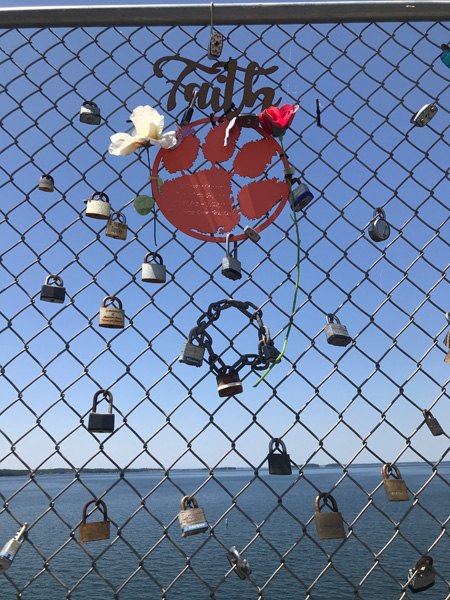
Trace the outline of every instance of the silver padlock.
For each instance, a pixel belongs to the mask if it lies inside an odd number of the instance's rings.
[[[86,210],[86,216],[92,218],[105,220],[109,220],[110,216],[111,208],[109,201],[109,197],[103,192],[94,192],[89,199],[85,201],[87,203]]]
[[[222,51],[223,45],[224,36],[220,33],[216,31],[211,27],[210,40],[208,50],[208,58],[211,60],[215,60],[220,57]]]
[[[63,303],[65,299],[65,289],[63,286],[63,282],[62,278],[57,275],[49,275],[46,279],[44,284],[41,289],[40,300],[43,301],[57,303]],[[50,282],[55,283],[52,286]]]
[[[416,126],[423,127],[434,117],[437,112],[437,108],[434,104],[430,103],[431,104],[424,105],[418,112],[414,114],[410,121],[412,123]]]
[[[261,236],[252,228],[249,226],[244,227],[244,232],[249,239],[255,243],[259,241]]]
[[[122,240],[126,240],[127,236],[127,230],[126,219],[123,213],[119,212],[114,212],[110,217],[106,226],[106,236],[116,239]]]
[[[119,298],[112,296],[108,296],[103,299],[99,313],[99,326],[109,328],[124,328],[124,311],[122,308],[122,303]],[[118,302],[118,307],[114,307],[114,302]],[[111,305],[107,305],[107,301],[111,301]]]
[[[432,416],[431,411],[425,409],[424,408],[423,413],[425,420],[425,422],[429,428],[432,434],[435,436],[443,435],[445,433],[437,420],[437,419]]]
[[[0,574],[4,573],[8,570],[12,563],[23,542],[23,537],[26,530],[28,524],[24,522],[24,524],[16,535],[8,542],[4,546],[0,552]]]
[[[325,331],[328,343],[332,345],[339,346],[346,346],[353,341],[350,336],[346,327],[340,323],[340,321],[336,315],[332,314],[327,314],[327,324],[325,327]]]
[[[245,579],[249,577],[251,573],[251,567],[246,559],[241,558],[240,554],[235,546],[231,546],[227,551],[227,557],[230,564],[235,570],[240,579]]]
[[[49,192],[53,192],[54,190],[54,181],[53,177],[49,174],[44,174],[40,177],[39,184],[39,189],[40,191]]]
[[[226,236],[226,256],[222,260],[222,275],[232,280],[237,280],[242,277],[241,268],[241,264],[237,257],[237,242],[234,243],[234,256],[231,256],[229,249],[229,245],[231,233]]]
[[[289,202],[293,211],[297,212],[305,208],[314,198],[314,197],[307,185],[303,183],[299,183],[297,187],[291,190],[289,194]],[[298,180],[292,180],[295,181],[300,181]]]
[[[368,232],[370,237],[373,241],[378,242],[384,241],[388,239],[390,235],[390,227],[386,220],[385,211],[381,208],[377,208],[374,210],[373,217],[374,217],[368,228]]]
[[[188,340],[182,347],[181,353],[178,361],[192,366],[200,367],[202,365],[205,349],[203,346],[197,346],[192,343],[193,337],[196,331],[196,328],[193,328],[189,334]]]
[[[145,255],[144,262],[142,265],[142,271],[141,278],[143,282],[160,283],[164,283],[166,280],[166,269],[164,265],[161,257],[158,253],[154,252],[150,252]],[[148,263],[148,259],[153,259],[154,262]]]
[[[429,556],[423,556],[417,563],[414,568],[409,570],[409,575],[408,586],[414,593],[428,589],[434,585],[435,581],[435,572],[433,568],[433,559]]]
[[[80,109],[79,117],[81,122],[92,125],[96,125],[100,124],[101,119],[99,106],[92,101],[84,101]]]

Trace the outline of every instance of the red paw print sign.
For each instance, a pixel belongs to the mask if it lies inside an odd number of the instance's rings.
[[[224,145],[226,129],[229,124],[228,119],[211,128],[210,119],[203,119],[186,126],[196,131],[187,135],[176,149],[161,149],[155,159],[152,172],[152,190],[159,209],[171,224],[188,235],[204,241],[225,242],[227,234],[231,233],[233,242],[247,238],[242,229],[248,224],[259,233],[272,223],[284,207],[289,194],[289,186],[284,177],[284,170],[290,166],[279,143],[260,127],[241,127],[237,124],[230,130],[228,143]],[[163,185],[158,189],[157,176],[162,177]]]

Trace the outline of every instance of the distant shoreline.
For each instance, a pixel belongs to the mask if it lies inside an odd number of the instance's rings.
[[[155,468],[132,468],[128,469],[98,468],[70,469],[72,468],[52,468],[48,469],[27,470],[23,469],[0,469],[0,477],[21,476],[26,476],[72,474],[80,473],[87,474],[95,474],[134,473],[165,473],[165,469]],[[181,473],[184,472],[210,472],[208,468],[177,468],[169,470],[172,472]],[[322,465],[314,463],[309,463],[302,468],[310,468],[334,468],[341,469],[341,465],[331,464]],[[217,467],[214,471],[235,471],[254,470],[249,467]],[[378,467],[382,463],[360,463],[351,465],[347,468]],[[399,466],[422,466],[430,463],[424,461],[420,462],[403,462],[395,463]],[[449,465],[450,461],[442,461],[440,465]],[[268,471],[268,467],[262,467],[258,471]],[[430,464],[434,464],[432,460]]]

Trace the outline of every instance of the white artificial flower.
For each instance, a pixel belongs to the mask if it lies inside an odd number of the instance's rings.
[[[109,147],[109,153],[116,155],[126,156],[133,153],[136,149],[150,145],[159,146],[165,149],[174,148],[178,142],[176,132],[172,131],[161,135],[164,125],[164,116],[159,114],[154,108],[147,105],[136,107],[130,116],[135,128],[132,135],[125,133],[118,133],[111,136],[111,143]]]

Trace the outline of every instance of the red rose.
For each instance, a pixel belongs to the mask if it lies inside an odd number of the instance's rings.
[[[299,108],[298,104],[294,106],[286,104],[279,108],[275,106],[269,108],[260,113],[259,118],[259,122],[264,130],[275,137],[282,137],[291,124],[295,114]]]

